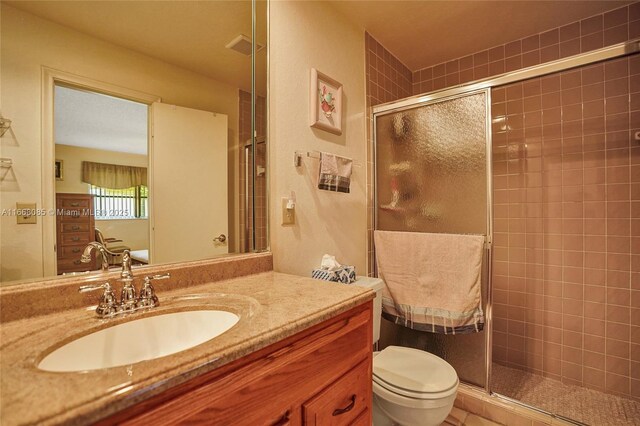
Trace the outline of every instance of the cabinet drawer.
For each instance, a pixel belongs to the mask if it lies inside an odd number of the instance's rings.
[[[371,405],[369,389],[371,385],[370,362],[365,360],[303,405],[304,424],[310,426],[339,425],[350,425]]]
[[[83,253],[85,246],[81,245],[75,246],[59,246],[57,249],[58,254],[58,258],[65,258],[80,259]]]
[[[65,233],[72,232],[86,232],[90,231],[89,227],[89,223],[62,223],[61,226],[61,232]]]
[[[58,209],[56,213],[58,219],[62,222],[76,222],[89,223],[89,218],[88,211],[80,208],[66,208],[62,209]]]
[[[60,236],[62,240],[58,242],[62,245],[76,245],[87,244],[94,239],[90,237],[90,233],[86,232],[76,232],[72,233],[62,233]]]
[[[372,417],[371,411],[372,413],[372,407],[369,407],[359,415],[351,424],[351,426],[371,426],[372,424]]]
[[[79,258],[76,259],[72,258],[67,259],[58,259],[57,264],[58,273],[69,272],[77,272],[88,271],[94,269],[94,264],[90,262],[91,263],[82,263]]]
[[[89,208],[91,203],[91,199],[86,196],[80,198],[66,198],[58,199],[57,206],[63,208]]]

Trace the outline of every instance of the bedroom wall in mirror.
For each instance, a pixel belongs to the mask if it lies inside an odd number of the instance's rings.
[[[119,268],[124,250],[130,250],[135,266],[186,261],[268,249],[266,210],[267,179],[266,90],[267,1],[167,2],[121,1],[2,1],[1,8],[0,116],[11,123],[0,139],[1,158],[5,159],[0,175],[0,286],[70,274],[96,274]],[[252,14],[256,14],[256,26],[252,29]]]

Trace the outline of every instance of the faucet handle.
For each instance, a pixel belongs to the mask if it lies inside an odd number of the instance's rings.
[[[138,304],[139,307],[154,307],[159,305],[159,301],[154,288],[151,281],[156,280],[166,279],[170,278],[170,274],[168,273],[166,274],[162,274],[150,276],[145,276],[143,285],[141,289]]]
[[[100,317],[106,317],[115,314],[117,311],[117,301],[114,293],[111,286],[108,282],[101,284],[96,284],[81,286],[78,290],[80,293],[104,289],[104,291],[96,308],[96,314]]]
[[[80,286],[78,290],[81,293],[98,290],[103,289],[104,289],[106,293],[108,291],[112,291],[112,287],[111,287],[110,283],[106,282],[102,284],[92,284],[88,285]]]
[[[171,274],[169,273],[165,273],[167,274],[158,274],[150,276],[145,276],[144,281],[146,282],[144,283],[149,283],[154,280],[158,280],[167,279],[171,277]]]

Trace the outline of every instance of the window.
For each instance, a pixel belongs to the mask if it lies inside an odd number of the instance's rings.
[[[96,219],[125,219],[148,218],[148,188],[143,185],[133,187],[125,189],[111,189],[90,185],[90,194],[94,195],[94,211]]]

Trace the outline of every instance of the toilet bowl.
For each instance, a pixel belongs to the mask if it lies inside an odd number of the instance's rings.
[[[381,351],[374,353],[373,368],[373,426],[401,425],[406,426],[438,426],[444,421],[452,409],[456,396],[459,380],[453,367],[444,360],[430,353],[416,349],[396,346],[390,346]],[[354,284],[369,288],[377,292],[374,302],[373,341],[378,342],[380,333],[382,280],[375,278],[359,278]]]

